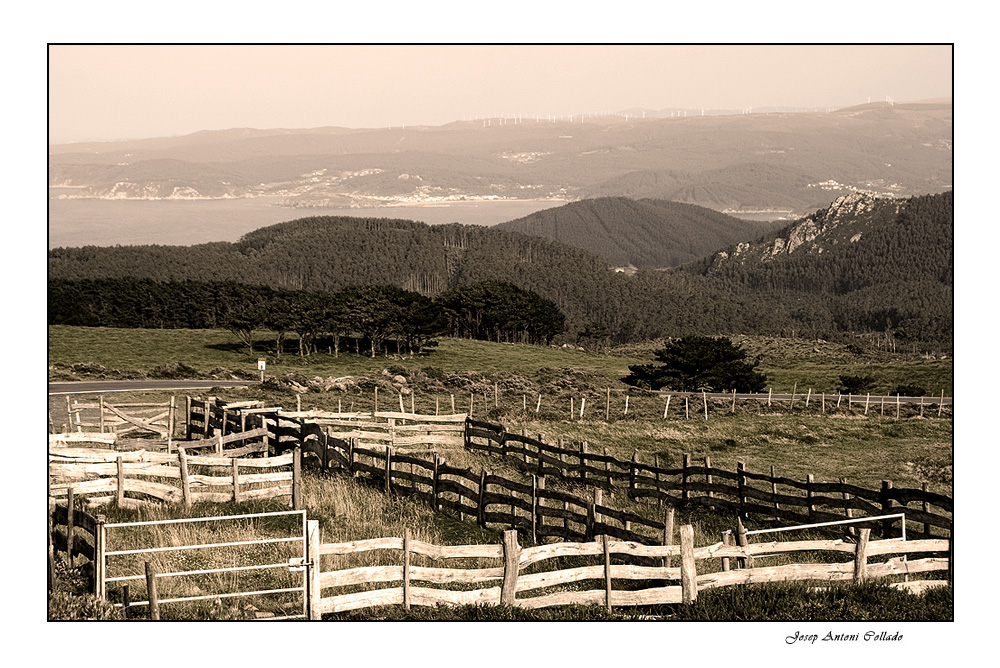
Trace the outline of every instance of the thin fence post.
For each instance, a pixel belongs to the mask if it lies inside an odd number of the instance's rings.
[[[175,402],[175,396],[171,395],[169,407],[168,420],[168,432],[167,430],[168,440],[172,438],[175,432],[176,413]],[[103,406],[102,408],[102,424],[103,422]]]
[[[586,453],[587,445],[586,441],[582,441],[580,448],[580,467],[579,476],[582,483],[586,484],[587,479],[586,470]]]
[[[689,524],[680,527],[682,604],[692,604],[697,598],[696,562],[694,554],[693,533],[693,527]]]
[[[814,480],[814,474],[808,474],[806,479],[807,487],[806,485],[807,505],[807,513],[810,523],[814,522],[815,508],[813,498],[814,494],[813,490]]]
[[[721,532],[721,542],[728,548],[731,544],[731,531],[728,530]],[[722,569],[725,573],[730,570],[730,557],[722,557],[721,561]]]
[[[773,504],[774,509],[777,510],[780,508],[778,501],[776,500],[777,492],[777,484],[775,480],[776,477],[774,465],[770,465],[771,488]],[[778,519],[776,515],[775,514],[775,519]]]
[[[489,474],[487,470],[483,469],[481,473],[478,493],[477,514],[477,522],[480,527],[485,528],[485,497],[487,485],[486,479]]]
[[[156,573],[154,565],[147,561],[145,564],[145,574],[147,587],[148,609],[149,620],[160,620],[158,594],[157,596]]]
[[[233,502],[240,502],[241,500],[239,480],[239,464],[238,459],[234,457],[232,460],[232,474],[233,496]]]
[[[612,586],[609,538],[605,533],[601,535],[604,560],[605,601],[606,609],[610,612],[612,608],[611,599]]]
[[[104,434],[105,428],[104,403],[103,394],[99,398],[99,418],[100,432]]]
[[[849,504],[851,496],[845,489],[842,493],[845,509],[845,519],[852,519],[852,509]],[[852,536],[856,534],[856,528],[852,525],[848,527],[848,534]],[[847,477],[841,477],[840,480],[841,485],[847,485]]]
[[[686,507],[689,501],[688,476],[688,470],[690,466],[690,453],[684,453],[682,460],[682,505]]]
[[[711,469],[711,461],[710,457],[706,455],[704,459],[704,465],[706,469]],[[711,486],[713,481],[711,473],[706,472],[706,485]],[[711,499],[714,498],[714,493],[710,488],[707,492],[707,496]],[[714,510],[715,507],[714,504],[710,503],[709,508]]]
[[[685,415],[686,419],[690,419],[689,402],[689,397],[685,396]]]
[[[439,490],[440,474],[440,466],[441,462],[438,454],[435,451],[433,461],[433,478],[431,494],[432,496],[432,508],[436,511],[440,510]]]
[[[741,547],[747,547],[748,542],[745,528],[740,518],[738,516],[737,521],[738,521],[736,538],[737,540],[737,545]],[[753,566],[748,557],[737,557],[737,568],[749,568]]]
[[[131,606],[131,599],[130,586],[126,583],[122,588],[122,610],[124,619],[128,620]]]
[[[737,480],[738,507],[739,517],[746,517],[745,505],[746,505],[745,491],[746,483],[745,472],[746,468],[744,462],[738,461],[736,466]]]
[[[531,519],[531,534],[533,543],[537,543],[538,508],[538,493],[539,483],[538,476],[533,474],[532,479],[531,508],[532,508]]]
[[[116,501],[117,505],[122,506],[124,505],[125,480],[123,455],[119,455],[117,458],[117,490]]]
[[[870,534],[870,528],[862,528],[859,531],[855,552],[854,569],[854,580],[858,582],[862,581],[867,578],[867,561],[868,545]]]
[[[630,398],[628,394],[626,394],[625,401],[623,416],[627,416],[628,412],[629,404],[629,400]]]
[[[410,596],[410,528],[404,528],[403,539],[403,601],[404,609],[409,610],[411,605]]]
[[[663,418],[666,419],[668,415],[670,402],[672,396],[668,394],[666,399],[664,412],[663,414]]]
[[[704,414],[704,418],[707,422],[708,418],[708,409],[707,398],[707,394],[703,389],[703,396]]]
[[[630,462],[629,477],[629,483],[628,498],[632,500],[636,498],[635,494],[637,487],[637,471],[636,467],[638,455],[638,450],[634,450],[632,458]]]
[[[516,598],[516,588],[519,565],[520,549],[516,530],[508,530],[504,532],[503,545],[503,557],[504,561],[502,586],[501,591],[501,603],[514,605]]]
[[[610,386],[606,390],[606,405],[605,418],[605,422],[609,421],[610,415]]]
[[[106,519],[104,515],[98,515],[95,535],[94,588],[94,595],[103,601],[105,598],[105,573],[106,531],[105,527]]]
[[[546,480],[544,475],[537,478],[536,497],[534,507],[534,518],[533,523],[535,536],[534,541],[538,542],[540,530],[544,528],[544,517],[541,510],[544,506],[544,500],[542,492],[544,492],[546,487]],[[544,539],[545,535],[540,537]]]
[[[308,619],[315,621],[321,620],[320,606],[321,596],[321,557],[320,548],[321,540],[319,520],[307,520],[308,561],[307,565],[308,589],[309,598],[308,605]]]
[[[675,511],[674,506],[667,504],[664,515],[664,521],[663,544],[666,546],[672,546],[674,543],[674,533]],[[672,566],[672,557],[668,556],[663,559],[663,565],[668,568]]]
[[[71,570],[74,564],[73,547],[75,540],[75,520],[74,513],[75,499],[73,487],[72,487],[67,490],[67,528],[66,532],[67,546],[67,557],[66,561]]]
[[[891,481],[883,480],[881,485],[880,498],[882,509],[882,515],[892,514],[892,500],[889,495],[893,485]],[[883,539],[888,538],[891,532],[892,522],[892,518],[883,520],[882,521],[881,531]]]
[[[185,409],[185,440],[190,440],[192,436],[192,401],[190,396],[186,396],[185,399],[186,404]]]
[[[294,510],[302,510],[302,486],[301,463],[301,446],[297,444],[293,451],[293,469],[292,492],[292,505]]]

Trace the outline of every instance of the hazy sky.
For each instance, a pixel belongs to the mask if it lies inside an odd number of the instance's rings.
[[[889,97],[898,102],[950,96],[952,89],[952,50],[950,46],[745,46],[576,46],[566,45],[366,46],[120,45],[100,46],[49,46],[49,139],[50,143],[180,135],[204,129],[253,128],[374,127],[423,124],[432,125],[487,115],[567,115],[633,108],[735,108],[773,106],[841,107]]]

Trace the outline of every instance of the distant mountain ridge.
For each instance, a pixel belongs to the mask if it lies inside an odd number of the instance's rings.
[[[57,196],[112,199],[274,198],[287,207],[378,207],[392,204],[490,199],[580,199],[623,196],[681,201],[725,212],[775,211],[790,219],[823,207],[835,196],[862,188],[900,197],[939,192],[952,187],[952,110],[950,104],[872,104],[831,112],[772,113],[664,118],[589,117],[575,122],[523,118],[457,122],[437,127],[356,129],[336,128],[204,131],[183,137],[49,146],[49,186],[72,190]]]
[[[607,197],[577,201],[560,207],[543,210],[522,218],[499,224],[495,228],[545,237],[566,245],[584,249],[601,256],[617,267],[664,268],[676,266],[695,260],[733,243],[753,240],[780,224],[746,221],[695,205],[653,199],[635,200],[623,197]]]

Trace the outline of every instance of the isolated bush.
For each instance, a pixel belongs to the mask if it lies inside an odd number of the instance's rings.
[[[897,395],[908,397],[917,397],[926,396],[926,390],[918,386],[910,384],[900,384],[890,391],[891,395]]]
[[[875,378],[870,376],[848,375],[839,375],[840,385],[837,391],[843,394],[863,394],[872,390],[876,383]]]
[[[718,392],[734,390],[741,392],[761,392],[766,386],[766,375],[756,372],[754,363],[748,362],[746,351],[726,337],[687,336],[667,343],[655,356],[662,365],[629,365],[630,374],[622,380],[629,385],[651,390],[666,389],[689,392],[703,390]]]

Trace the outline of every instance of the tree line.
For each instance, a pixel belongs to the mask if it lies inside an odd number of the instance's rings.
[[[146,279],[118,278],[89,280],[50,279],[48,286],[48,312],[49,324],[133,328],[227,329],[235,334],[252,355],[260,333],[267,332],[274,337],[274,349],[279,357],[290,334],[297,335],[297,354],[304,356],[324,349],[336,355],[342,351],[345,339],[354,342],[357,353],[363,349],[373,357],[393,343],[398,352],[421,353],[436,336],[446,335],[494,341],[547,344],[565,329],[565,316],[552,301],[505,282],[486,281],[450,289],[433,298],[391,285],[358,285],[335,291],[289,290],[233,282],[157,281]]]

